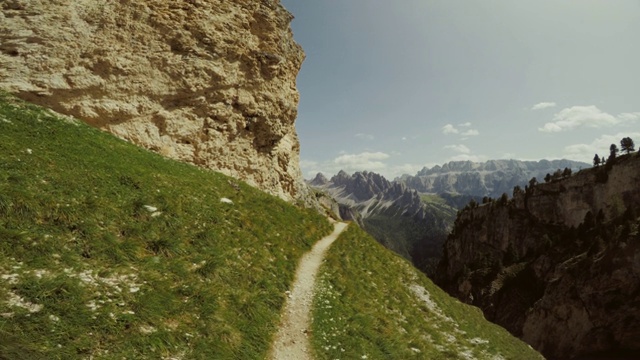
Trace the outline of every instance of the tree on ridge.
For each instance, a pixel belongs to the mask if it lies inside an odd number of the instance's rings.
[[[611,144],[610,149],[610,153],[609,157],[607,161],[611,161],[615,159],[619,150],[616,144]]]
[[[622,139],[620,143],[621,145],[621,150],[626,152],[628,154],[633,151],[635,151],[634,146],[635,146],[633,141],[630,137],[626,137]]]

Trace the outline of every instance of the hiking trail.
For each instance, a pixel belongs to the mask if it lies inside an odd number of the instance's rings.
[[[297,268],[294,283],[286,301],[281,323],[274,342],[271,354],[271,360],[312,360],[313,358],[309,341],[310,327],[310,313],[313,300],[316,277],[325,254],[327,250],[349,224],[337,222],[334,226],[333,232],[316,243],[310,251],[303,255]]]

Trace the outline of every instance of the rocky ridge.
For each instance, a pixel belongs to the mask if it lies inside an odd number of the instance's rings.
[[[483,163],[479,163],[468,161],[458,161],[450,162],[441,166],[437,165],[431,168],[424,168],[414,176],[404,175],[397,179],[408,187],[424,193],[457,193],[478,196],[500,197],[504,192],[510,194],[514,186],[526,184],[531,178],[535,177],[540,180],[544,178],[547,173],[553,174],[557,169],[569,168],[575,170],[591,167],[589,164],[568,160],[551,160],[531,161],[509,160],[490,160]]]
[[[34,0],[7,0],[0,3],[0,87],[26,100],[78,118],[127,140],[170,157],[222,172],[240,179],[287,200],[309,200],[309,195],[299,168],[299,142],[294,126],[299,98],[295,81],[305,54],[294,40],[289,26],[292,16],[275,0],[252,1],[236,0],[192,0],[176,2],[156,0],[129,1],[102,0],[62,1]]]
[[[431,272],[442,253],[441,248],[455,216],[456,210],[444,203],[425,204],[417,191],[408,188],[402,183],[388,180],[379,174],[365,171],[350,175],[342,170],[329,180],[320,173],[309,183],[316,189],[334,199],[339,205],[339,212],[342,219],[355,221],[383,245],[410,260],[420,269],[426,272]]]
[[[436,275],[437,283],[458,298],[481,308],[487,318],[506,328],[549,358],[564,359],[594,356],[640,355],[640,244],[638,207],[640,203],[640,157],[633,154],[623,156],[600,167],[581,171],[571,176],[515,190],[512,199],[487,200],[484,204],[472,203],[459,214],[451,234],[445,243],[444,254]]]

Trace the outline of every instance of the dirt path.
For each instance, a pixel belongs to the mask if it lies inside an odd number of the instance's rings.
[[[347,223],[335,223],[333,233],[317,242],[311,250],[303,256],[298,266],[294,283],[286,303],[281,324],[272,349],[271,360],[312,360],[308,334],[310,323],[310,311],[312,306],[316,276],[327,249],[337,238],[340,233],[347,227]]]

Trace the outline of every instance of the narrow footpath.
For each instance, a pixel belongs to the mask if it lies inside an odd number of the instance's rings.
[[[288,295],[281,323],[273,345],[271,360],[312,360],[311,349],[308,337],[310,333],[310,313],[313,299],[316,277],[325,254],[327,250],[348,224],[344,223],[335,223],[333,233],[322,239],[315,244],[310,252],[303,255],[298,266],[292,290]]]

